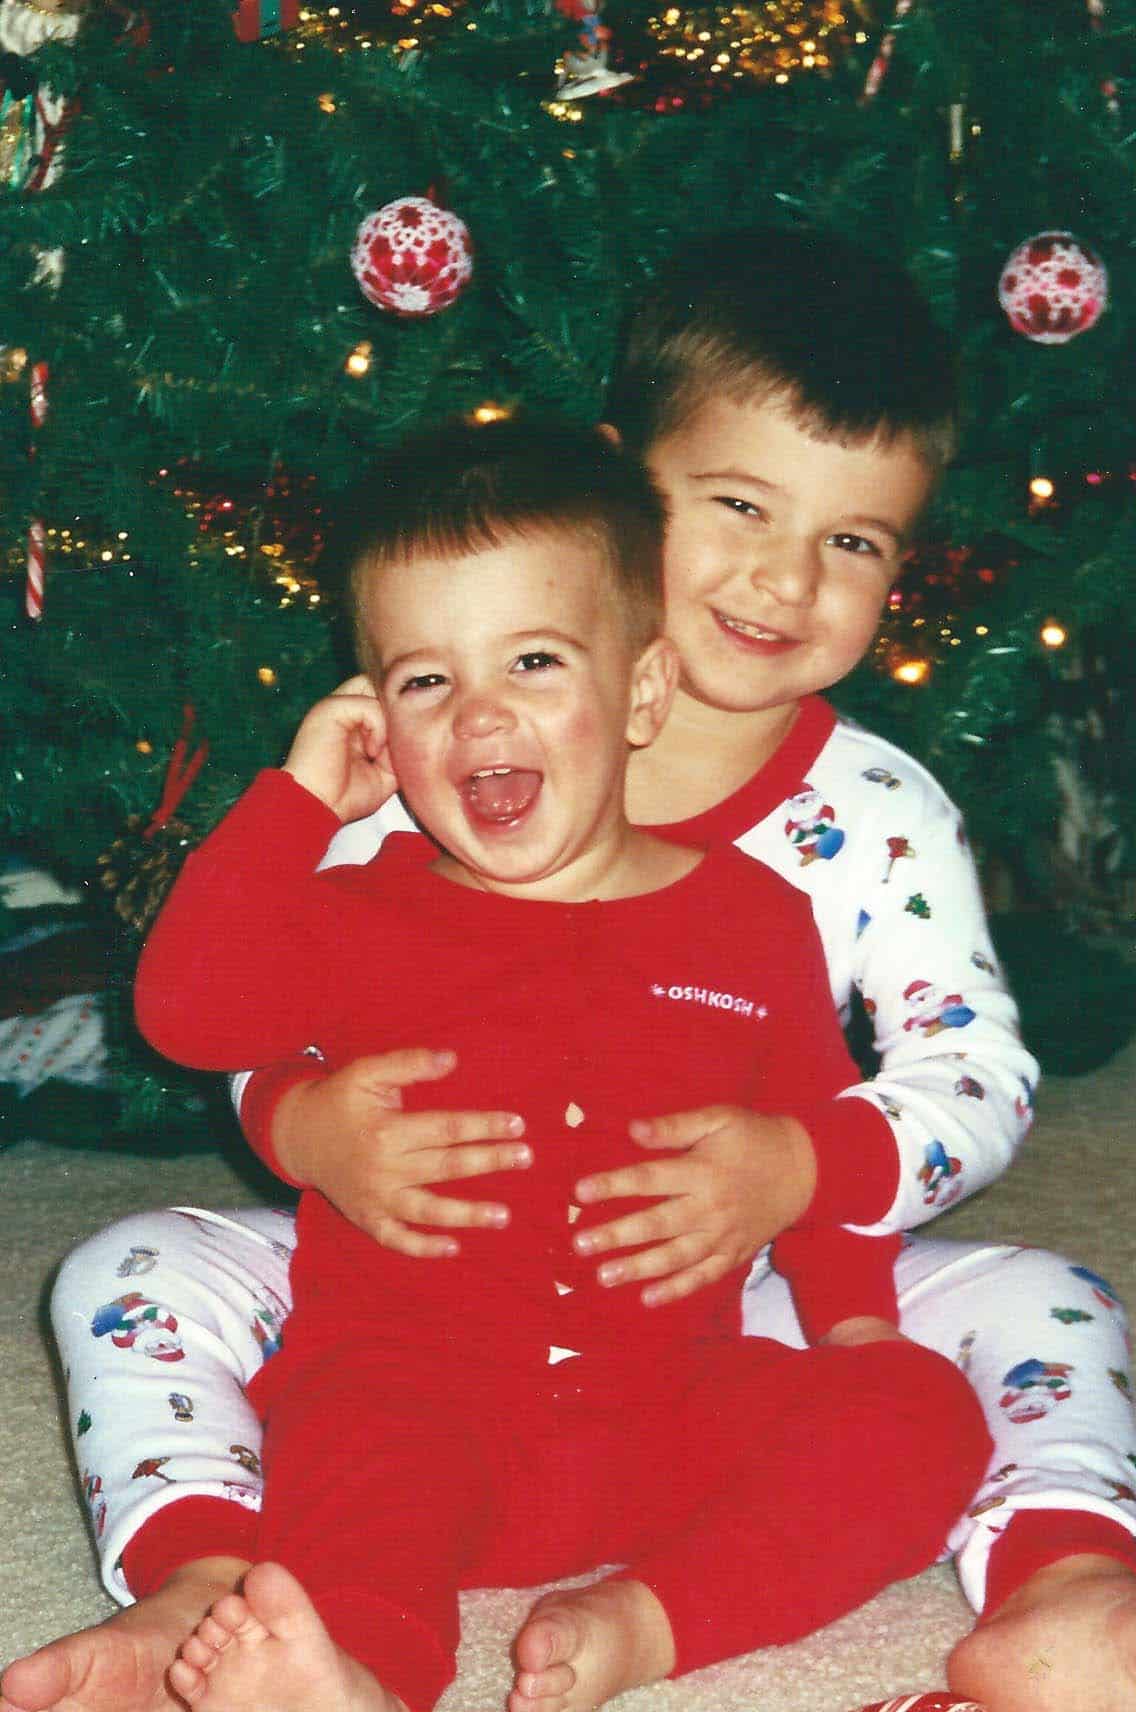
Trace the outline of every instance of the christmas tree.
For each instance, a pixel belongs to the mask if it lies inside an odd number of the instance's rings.
[[[680,240],[771,221],[849,234],[905,261],[960,347],[964,405],[962,448],[869,661],[834,699],[927,763],[965,809],[996,907],[1039,912],[1051,951],[1063,927],[1122,947],[1134,914],[1136,748],[1129,663],[1136,634],[1136,415],[1130,378],[1136,275],[1131,1],[905,0],[883,13],[853,0],[611,1],[605,10],[566,0],[405,0],[333,5],[272,0],[151,0],[141,9],[99,0],[72,14],[45,0],[3,0],[0,133],[0,479],[3,483],[2,807],[6,847],[31,850],[105,900],[125,981],[141,927],[179,860],[261,764],[279,758],[302,710],[347,670],[318,557],[333,499],[376,448],[425,418],[539,407],[598,420],[625,309]],[[1131,972],[1077,948],[1056,980],[1052,963],[1018,978],[1023,1005],[1080,991],[1121,1037],[1134,1019]]]

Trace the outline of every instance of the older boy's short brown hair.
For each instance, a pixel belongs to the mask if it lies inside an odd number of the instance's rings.
[[[903,269],[834,235],[770,228],[707,238],[678,253],[630,316],[605,414],[640,456],[715,396],[750,405],[767,400],[781,404],[811,433],[854,443],[910,435],[933,472],[940,473],[954,453],[957,408],[952,343]]]
[[[365,669],[373,667],[373,645],[366,626],[366,592],[373,570],[385,564],[405,564],[423,556],[460,559],[499,545],[509,537],[562,531],[594,543],[597,559],[631,643],[637,651],[663,631],[662,552],[666,509],[648,474],[634,456],[613,444],[601,431],[562,422],[521,418],[480,426],[457,422],[419,432],[376,461],[354,486],[343,516],[343,529],[335,556],[347,577],[357,656]]]

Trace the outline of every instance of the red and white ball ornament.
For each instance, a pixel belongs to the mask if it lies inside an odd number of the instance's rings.
[[[1108,303],[1108,270],[1092,250],[1067,231],[1045,231],[1028,238],[1013,251],[1003,268],[998,287],[999,300],[1014,329],[1035,343],[1061,344],[1095,325]]]
[[[472,239],[464,222],[426,197],[402,197],[369,214],[358,227],[351,251],[351,266],[362,293],[371,303],[401,317],[427,317],[447,308],[459,297],[473,276]]]

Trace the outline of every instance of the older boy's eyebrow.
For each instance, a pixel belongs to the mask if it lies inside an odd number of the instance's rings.
[[[779,485],[762,478],[747,470],[730,467],[725,469],[697,472],[693,479],[703,481],[726,482],[737,484],[744,484],[771,493],[779,493],[784,491]]]

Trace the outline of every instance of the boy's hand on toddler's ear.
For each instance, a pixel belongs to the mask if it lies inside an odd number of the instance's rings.
[[[283,768],[346,823],[374,813],[394,792],[398,784],[389,762],[384,714],[369,677],[357,674],[311,708],[298,729]]]
[[[456,1062],[455,1054],[411,1049],[356,1060],[339,1070],[292,1086],[280,1099],[271,1121],[271,1144],[282,1167],[295,1181],[317,1188],[344,1216],[383,1246],[417,1258],[446,1258],[459,1252],[458,1240],[445,1234],[414,1229],[415,1224],[459,1228],[501,1228],[508,1223],[509,1209],[497,1203],[465,1201],[432,1192],[424,1187],[530,1165],[532,1151],[520,1140],[525,1126],[517,1113],[402,1110],[402,1088],[448,1074]]]
[[[817,1170],[812,1141],[796,1119],[756,1113],[737,1106],[714,1106],[632,1123],[630,1133],[639,1145],[649,1149],[680,1150],[680,1157],[654,1160],[585,1178],[576,1185],[575,1196],[583,1205],[629,1196],[661,1196],[656,1205],[580,1232],[575,1241],[578,1251],[589,1255],[646,1244],[639,1252],[600,1264],[597,1275],[604,1286],[656,1279],[640,1293],[645,1306],[657,1306],[684,1298],[749,1260],[807,1210],[815,1191]]]

